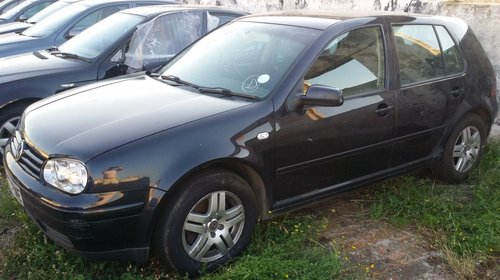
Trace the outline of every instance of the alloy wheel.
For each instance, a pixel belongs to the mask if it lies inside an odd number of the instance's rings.
[[[474,164],[478,159],[481,146],[481,136],[479,131],[476,127],[472,126],[466,126],[462,131],[457,138],[454,145],[452,157],[454,167],[456,171],[462,173],[466,172],[471,169]]]
[[[184,223],[182,240],[184,249],[189,256],[196,261],[203,262],[212,262],[226,255],[238,241],[242,233],[245,222],[245,212],[242,202],[237,196],[230,192],[226,191],[218,191],[207,195],[196,203],[187,216]]]

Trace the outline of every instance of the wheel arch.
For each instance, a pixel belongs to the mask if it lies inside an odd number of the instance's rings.
[[[0,112],[20,105],[21,104],[28,106],[42,99],[43,98],[37,98],[32,97],[28,98],[25,98],[13,100],[7,103],[0,106]]]
[[[486,131],[486,136],[488,136],[490,132],[491,128],[491,125],[493,121],[491,117],[491,115],[486,109],[481,107],[477,107],[472,109],[467,113],[462,116],[459,121],[460,121],[468,115],[473,114],[478,116],[483,120],[485,127]]]
[[[262,176],[258,173],[257,169],[249,163],[238,159],[219,159],[196,167],[192,169],[177,180],[167,191],[162,197],[158,203],[153,216],[151,228],[151,234],[154,235],[157,229],[158,220],[161,214],[176,197],[175,194],[182,190],[182,187],[186,181],[196,175],[214,170],[225,170],[232,172],[241,177],[249,184],[254,194],[257,216],[260,219],[266,219],[269,217],[268,210],[270,207],[268,190],[265,186]]]

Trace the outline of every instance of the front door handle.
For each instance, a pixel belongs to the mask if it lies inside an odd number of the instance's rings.
[[[376,114],[382,117],[387,115],[389,111],[390,111],[394,108],[393,107],[392,105],[388,106],[387,104],[383,103],[378,105],[376,110],[375,111]]]

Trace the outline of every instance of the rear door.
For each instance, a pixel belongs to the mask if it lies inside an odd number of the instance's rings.
[[[393,26],[396,48],[398,53],[400,74],[400,91],[398,95],[398,102],[396,136],[392,166],[404,166],[409,163],[415,164],[430,158],[441,140],[450,118],[463,98],[464,90],[464,64],[457,47],[445,27],[437,25],[411,24],[398,24]]]

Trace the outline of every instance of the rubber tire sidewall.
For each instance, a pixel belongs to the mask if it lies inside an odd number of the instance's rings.
[[[5,109],[0,110],[0,127],[1,127],[9,120],[13,118],[18,116],[21,117],[24,110],[31,104],[22,103],[21,104],[17,104],[9,107]],[[2,166],[4,162],[0,160],[0,166]]]
[[[470,114],[463,118],[461,121],[457,123],[445,145],[443,155],[441,159],[434,170],[436,175],[443,181],[451,183],[459,183],[465,181],[468,177],[473,169],[476,168],[481,160],[483,154],[486,141],[486,131],[484,122],[478,115]],[[461,132],[468,126],[473,126],[477,128],[480,134],[481,140],[480,148],[477,160],[475,161],[473,166],[467,171],[462,173],[455,170],[452,157],[455,144],[456,141]]]
[[[202,272],[209,272],[215,270],[231,259],[239,255],[245,248],[250,241],[256,222],[256,209],[254,195],[249,185],[239,176],[231,172],[223,170],[215,170],[197,175],[190,179],[178,189],[176,194],[169,201],[173,205],[167,205],[163,211],[158,221],[155,239],[155,249],[162,259],[169,265],[176,270],[183,273],[186,272],[192,276],[198,275]],[[184,250],[182,240],[183,228],[186,217],[196,203],[205,196],[215,191],[228,191],[236,195],[241,201],[244,207],[245,215],[245,221],[243,231],[240,238],[231,250],[223,257],[215,261],[207,263],[198,262],[192,259]]]

